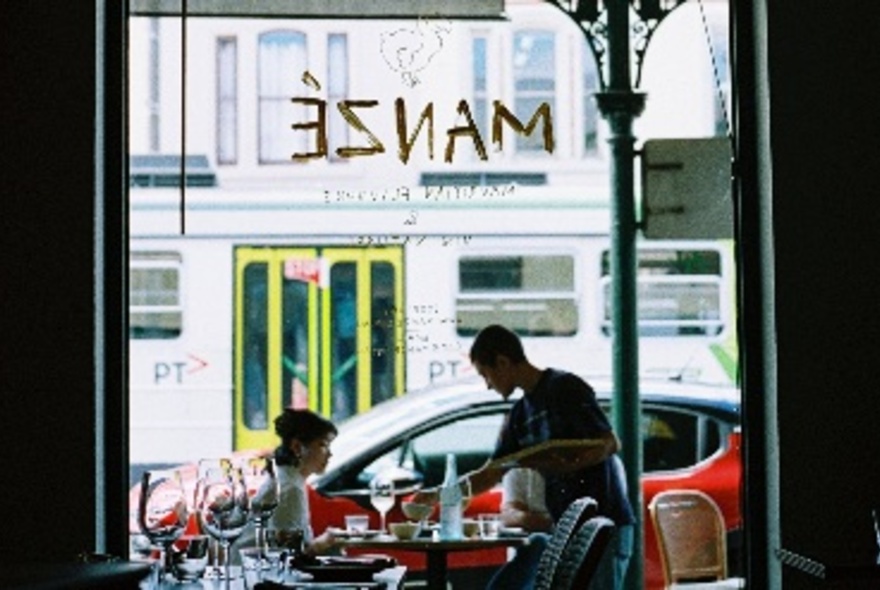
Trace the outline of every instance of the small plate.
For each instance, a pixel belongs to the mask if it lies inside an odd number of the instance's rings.
[[[519,537],[528,536],[525,530],[519,527],[500,527],[498,535],[504,537]]]
[[[317,563],[311,564],[294,564],[296,569],[312,576],[313,580],[317,582],[361,582],[372,581],[375,574],[383,570],[396,565],[396,561],[392,558],[384,556],[364,556],[360,557],[334,557],[318,558]]]
[[[328,531],[335,536],[340,538],[355,539],[370,539],[381,535],[383,531],[369,529],[361,532],[349,531],[344,529],[333,527],[328,527]]]

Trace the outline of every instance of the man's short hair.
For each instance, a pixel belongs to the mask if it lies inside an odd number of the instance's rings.
[[[495,367],[499,355],[506,356],[513,364],[524,362],[526,358],[521,341],[517,334],[505,327],[497,324],[485,327],[477,334],[470,350],[470,362],[490,367]]]

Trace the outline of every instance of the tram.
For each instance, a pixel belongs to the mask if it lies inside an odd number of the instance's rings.
[[[595,375],[611,373],[610,224],[606,198],[592,198],[580,189],[509,184],[492,186],[424,186],[358,191],[210,188],[133,188],[130,200],[130,336],[131,464],[175,463],[275,443],[271,419],[287,406],[310,408],[338,421],[365,411],[388,398],[472,372],[467,355],[471,339],[483,325],[500,322],[518,331],[533,362]],[[706,382],[732,382],[736,377],[736,358],[733,249],[730,243],[714,241],[642,241],[638,242],[639,369],[642,374]]]

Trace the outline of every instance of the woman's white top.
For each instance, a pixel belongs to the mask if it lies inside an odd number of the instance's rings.
[[[310,512],[306,479],[295,466],[277,466],[277,473],[280,493],[279,503],[272,515],[267,528],[272,529],[303,529],[305,544],[311,543],[314,537],[310,521]],[[254,523],[250,522],[231,546],[232,564],[240,563],[238,549],[256,546],[256,532]]]

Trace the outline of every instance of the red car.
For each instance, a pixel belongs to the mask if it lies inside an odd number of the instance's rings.
[[[503,418],[514,398],[506,402],[497,394],[487,390],[482,380],[472,379],[413,392],[380,405],[339,425],[339,434],[332,446],[333,456],[325,473],[311,479],[310,499],[313,528],[318,533],[329,527],[344,528],[344,515],[355,513],[369,514],[371,529],[379,526],[379,515],[370,505],[368,486],[373,476],[390,467],[395,467],[398,493],[403,497],[423,486],[432,487],[442,482],[447,452],[456,454],[459,474],[481,467],[492,451]],[[696,489],[706,492],[721,506],[728,532],[729,568],[732,574],[738,573],[742,525],[741,502],[742,464],[740,454],[740,392],[734,388],[677,382],[643,380],[640,385],[642,404],[643,464],[643,521],[645,525],[645,577],[647,589],[664,588],[664,583],[655,536],[646,507],[658,491],[675,488]],[[480,570],[483,576],[506,559],[505,549],[451,554],[449,566],[452,570]],[[501,488],[473,497],[466,511],[466,517],[500,510]],[[402,553],[394,555],[416,575],[425,568],[423,555]],[[588,378],[604,408],[609,406],[611,385],[607,380]],[[131,491],[132,531],[136,532],[137,485]],[[196,475],[196,465],[183,466],[184,479],[193,485]],[[398,504],[388,515],[388,522],[404,519]],[[240,452],[248,455],[268,450]]]

